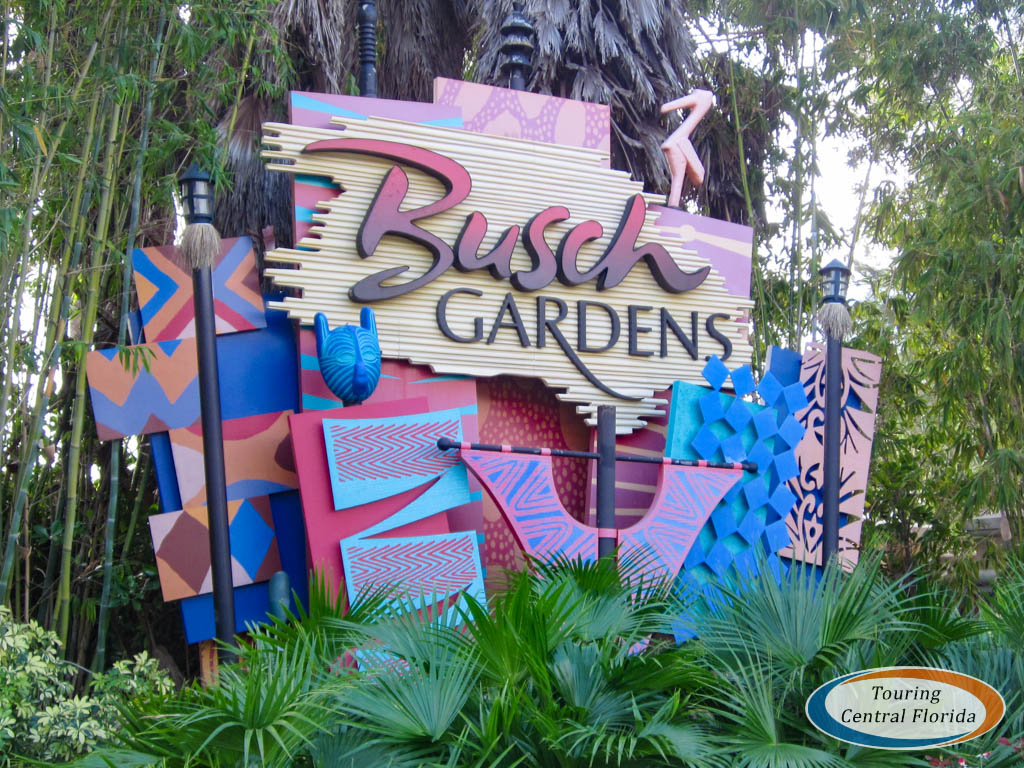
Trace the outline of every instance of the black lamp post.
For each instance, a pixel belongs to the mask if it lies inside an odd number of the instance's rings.
[[[358,16],[358,26],[359,32],[358,41],[360,67],[359,71],[358,86],[361,97],[377,98],[377,75],[376,68],[377,46],[376,31],[378,16],[375,0],[362,0],[359,5]]]
[[[512,12],[504,19],[500,30],[503,39],[499,50],[504,57],[501,67],[502,75],[508,78],[509,88],[516,90],[526,90],[528,73],[530,69],[534,47],[533,40],[533,28],[528,19],[521,10],[520,4],[516,3]]]
[[[215,323],[211,270],[220,251],[220,237],[213,224],[214,197],[210,177],[194,163],[179,179],[181,196],[187,225],[178,251],[187,266],[192,268],[200,402],[210,547],[212,586],[217,640],[229,645],[233,642],[235,625],[231,560],[225,474]]]
[[[598,555],[603,558],[612,555],[617,545],[617,534],[615,530],[615,491],[616,457],[615,431],[616,411],[615,406],[598,406],[597,440],[598,458],[596,477],[596,520],[598,531]]]
[[[840,494],[840,427],[842,415],[842,339],[851,330],[851,322],[846,302],[846,296],[851,270],[837,258],[818,271],[821,278],[822,304],[816,316],[826,338],[823,480],[822,539],[822,566],[838,553],[839,504]]]

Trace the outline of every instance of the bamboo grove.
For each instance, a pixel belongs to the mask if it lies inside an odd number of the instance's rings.
[[[611,104],[614,163],[661,192],[667,181],[658,144],[674,125],[658,115],[658,105],[700,86],[718,93],[718,107],[694,137],[710,181],[685,203],[691,209],[756,227],[753,293],[756,364],[770,343],[797,347],[810,336],[817,293],[810,276],[834,254],[852,262],[868,243],[895,253],[895,270],[878,275],[874,292],[855,311],[859,347],[885,355],[886,369],[869,507],[879,539],[902,546],[901,570],[965,545],[965,521],[980,511],[1000,511],[1019,521],[1024,498],[1022,332],[1021,228],[1024,206],[1020,4],[923,0],[873,3],[802,0],[775,3],[539,2],[522,4],[535,23],[537,45],[530,89]],[[146,441],[96,441],[82,362],[86,350],[124,344],[132,302],[130,252],[134,247],[170,244],[176,234],[175,178],[193,160],[212,171],[218,188],[217,226],[226,238],[274,227],[278,243],[291,243],[287,186],[262,169],[259,123],[282,118],[288,88],[345,93],[355,87],[355,0],[203,0],[192,2],[2,0],[0,47],[0,370],[0,599],[19,617],[56,630],[69,660],[98,671],[137,648],[171,647],[178,662],[188,664],[174,607],[161,603],[145,521],[157,502]],[[434,75],[499,82],[501,22],[512,0],[379,0],[378,59],[382,97],[426,100]],[[868,176],[837,180],[820,177],[819,142],[824,135],[842,136]],[[817,197],[821,185],[840,183],[859,190],[854,226],[832,225]],[[988,301],[980,315],[957,290],[963,281]],[[913,530],[922,523],[932,527],[931,549],[922,550]]]

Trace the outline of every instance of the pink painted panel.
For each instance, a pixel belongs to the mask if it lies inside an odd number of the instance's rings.
[[[606,168],[610,158],[610,111],[608,106],[445,78],[436,78],[434,82],[434,102],[440,105],[460,108],[464,128],[476,132],[506,137],[519,138],[561,145],[596,149],[604,154]]]
[[[647,583],[670,583],[675,579],[701,529],[724,494],[739,480],[743,473],[741,469],[721,469],[661,464],[658,478],[658,493],[645,517],[634,525],[618,532],[619,556],[625,562],[633,561]]]
[[[493,377],[476,381],[479,409],[480,441],[487,443],[579,450],[587,450],[591,432],[571,404],[561,402],[537,380],[508,376]],[[510,527],[490,496],[483,499],[484,533],[484,561],[489,577],[503,569],[520,569],[523,564],[521,552]],[[585,512],[587,472],[586,462],[574,459],[553,457],[551,462],[555,489],[561,503],[572,517],[582,520]]]
[[[615,487],[616,527],[622,529],[634,524],[644,516],[653,503],[659,482],[659,465],[635,462],[617,462]],[[665,453],[669,405],[665,405],[665,414],[648,420],[648,424],[628,435],[616,436],[616,451],[620,454],[661,458]],[[588,480],[587,509],[587,522],[596,526],[596,462],[586,462]],[[671,389],[655,395],[671,402]],[[590,449],[596,451],[596,430],[591,440]]]
[[[649,218],[664,236],[677,237],[682,248],[695,250],[699,256],[708,260],[715,271],[724,278],[726,291],[735,296],[749,298],[751,283],[753,229],[747,226],[685,212],[679,209],[653,204],[650,208]]]

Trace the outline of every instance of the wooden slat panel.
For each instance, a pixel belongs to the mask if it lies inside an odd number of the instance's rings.
[[[665,401],[652,396],[679,379],[703,384],[700,372],[710,354],[723,355],[723,346],[706,332],[705,319],[713,313],[729,315],[715,326],[732,344],[730,368],[750,362],[747,322],[753,302],[726,290],[723,277],[713,269],[704,283],[694,290],[675,295],[661,290],[643,261],[617,286],[599,293],[594,283],[568,287],[556,281],[534,293],[519,292],[507,281],[495,281],[485,269],[463,274],[453,268],[420,290],[374,304],[383,355],[429,365],[437,372],[484,376],[519,374],[539,377],[592,421],[600,404],[617,405],[619,433],[627,433],[644,424],[645,418],[661,413]],[[453,245],[469,213],[483,211],[490,225],[480,253],[486,253],[508,226],[522,225],[547,206],[562,205],[570,209],[571,220],[547,228],[547,242],[553,248],[567,231],[584,219],[601,222],[605,235],[580,251],[579,268],[583,272],[600,258],[615,232],[627,201],[643,187],[622,172],[602,168],[600,151],[506,138],[378,118],[355,120],[333,118],[344,132],[274,123],[264,124],[266,155],[275,171],[331,177],[345,192],[321,202],[312,232],[293,249],[275,249],[266,260],[300,267],[266,270],[279,286],[300,288],[303,296],[276,303],[304,324],[311,324],[316,312],[326,313],[332,326],[357,323],[360,306],[349,299],[348,289],[359,280],[392,267],[409,266],[397,283],[417,277],[430,267],[433,259],[424,249],[403,239],[386,236],[370,259],[361,259],[356,252],[357,233],[386,172],[395,164],[390,160],[346,153],[301,153],[310,142],[337,137],[388,140],[422,147],[456,160],[471,173],[473,188],[467,201],[418,224]],[[589,370],[612,391],[638,400],[622,400],[588,383],[548,332],[545,347],[538,348],[537,297],[561,298],[568,306],[568,315],[558,326],[570,346],[577,345],[576,301],[598,301],[613,307],[621,322],[619,340],[608,353],[577,353]],[[687,273],[712,264],[700,249],[713,248],[749,260],[751,240],[721,236],[710,223],[707,232],[655,226],[650,210],[638,243],[661,243]],[[481,290],[484,296],[457,295],[448,303],[447,320],[455,334],[472,337],[476,318],[482,321],[483,341],[460,344],[443,335],[436,320],[437,302],[445,292],[458,286]],[[698,312],[698,359],[692,359],[670,330],[666,330],[667,356],[661,357],[660,308],[666,308],[686,334],[690,331],[690,312]],[[411,183],[402,209],[424,206],[445,194],[441,184],[422,172],[403,166]],[[499,328],[492,344],[485,344],[507,292],[513,295],[530,343],[524,348],[515,329]],[[599,307],[588,310],[588,343],[601,346],[610,336],[611,322]],[[651,356],[628,355],[628,305],[653,308],[638,314],[638,324],[652,329],[638,336],[638,348]],[[519,242],[513,257],[512,271],[529,270],[532,261]],[[661,199],[644,196],[650,206]],[[549,302],[548,318],[557,308]]]

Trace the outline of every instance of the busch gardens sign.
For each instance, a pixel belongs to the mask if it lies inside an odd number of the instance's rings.
[[[301,288],[301,297],[284,299],[279,305],[306,325],[318,311],[326,313],[332,326],[356,322],[363,303],[375,308],[383,355],[428,365],[440,373],[486,376],[508,374],[538,377],[592,418],[599,404],[617,405],[619,432],[628,432],[659,411],[663,401],[652,396],[678,379],[701,382],[700,371],[712,354],[736,366],[750,361],[748,291],[728,285],[723,270],[748,271],[742,288],[749,289],[750,230],[656,206],[625,173],[604,168],[605,155],[597,151],[378,118],[368,120],[332,118],[339,131],[273,123],[264,126],[269,157],[275,170],[332,180],[342,193],[325,188],[312,232],[293,249],[274,249],[266,259],[300,267],[267,270],[278,285]]]

